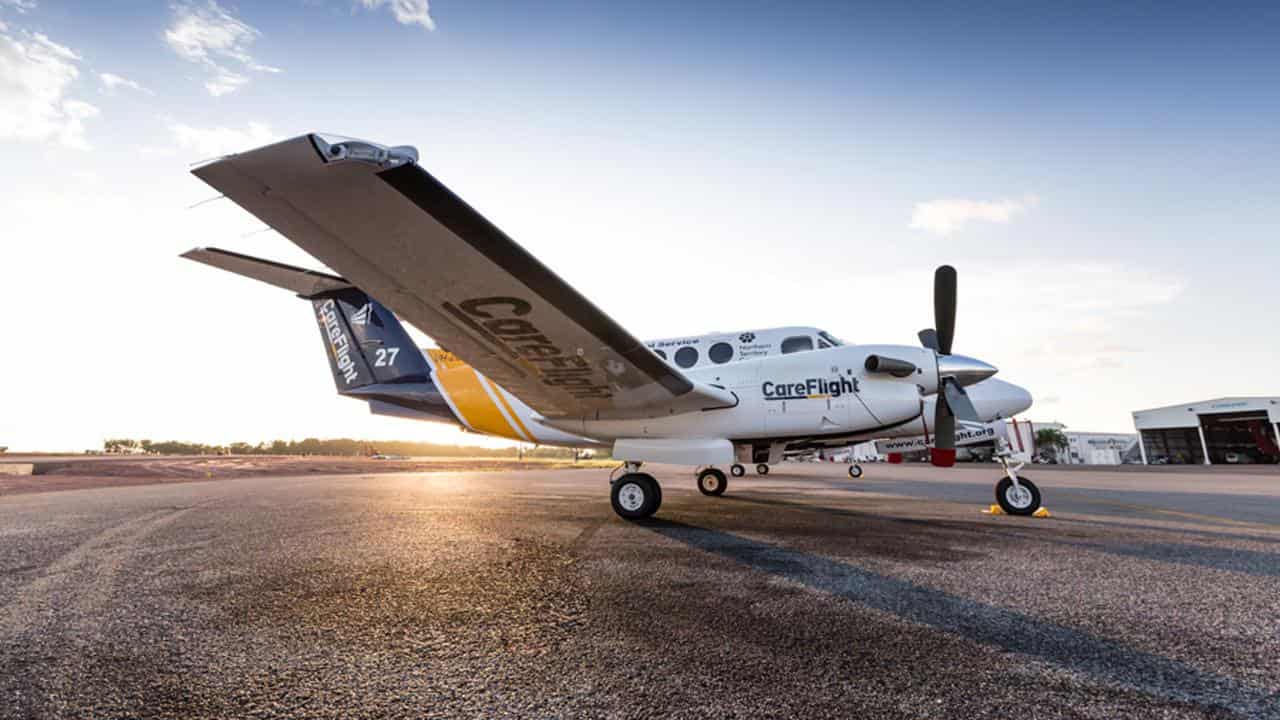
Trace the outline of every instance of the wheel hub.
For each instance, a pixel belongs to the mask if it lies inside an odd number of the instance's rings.
[[[1012,485],[1005,490],[1005,497],[1011,506],[1018,508],[1025,508],[1030,506],[1033,500],[1031,492],[1026,488],[1020,485]]]
[[[645,494],[642,488],[636,483],[632,482],[628,482],[621,487],[618,493],[618,499],[619,505],[629,512],[637,511],[644,504]]]

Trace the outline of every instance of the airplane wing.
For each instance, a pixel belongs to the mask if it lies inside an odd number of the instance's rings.
[[[367,142],[309,134],[211,162],[192,170],[194,174],[341,275],[547,417],[631,417],[735,405],[737,399],[725,389],[695,382],[668,364],[417,164],[417,151],[407,147],[387,148]]]

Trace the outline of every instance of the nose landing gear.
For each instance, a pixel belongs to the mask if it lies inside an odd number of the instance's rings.
[[[848,471],[849,476],[854,479],[857,479],[862,477],[864,471],[860,465],[855,463],[849,466]]]
[[[995,497],[997,504],[1008,515],[1032,516],[1041,506],[1041,495],[1036,485],[1024,476],[1018,475],[1018,471],[1023,467],[1023,462],[1011,467],[1009,459],[1012,454],[1006,443],[1000,442],[995,456],[1005,472],[1005,476],[998,481],[995,487]]]

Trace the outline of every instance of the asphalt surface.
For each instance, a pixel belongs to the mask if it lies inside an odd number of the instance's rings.
[[[865,480],[850,481],[839,465],[781,465],[767,478],[732,479],[724,498],[702,497],[685,469],[656,468],[665,501],[655,521],[633,525],[612,515],[602,470],[268,477],[0,496],[0,718],[442,717],[509,718],[598,717],[1175,718],[1280,717],[1280,474],[1085,473],[1042,470],[1035,474],[1053,519],[984,516],[994,478],[990,467],[944,471],[921,466],[869,466]]]

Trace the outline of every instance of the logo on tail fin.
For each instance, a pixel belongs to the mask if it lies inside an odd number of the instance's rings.
[[[367,303],[349,317],[353,325],[367,326],[371,312],[371,303]]]
[[[336,305],[333,299],[328,299],[318,307],[318,315],[327,337],[337,370],[341,373],[347,385],[350,385],[359,378],[359,373],[351,356],[352,347],[346,333],[341,326],[335,310]]]

